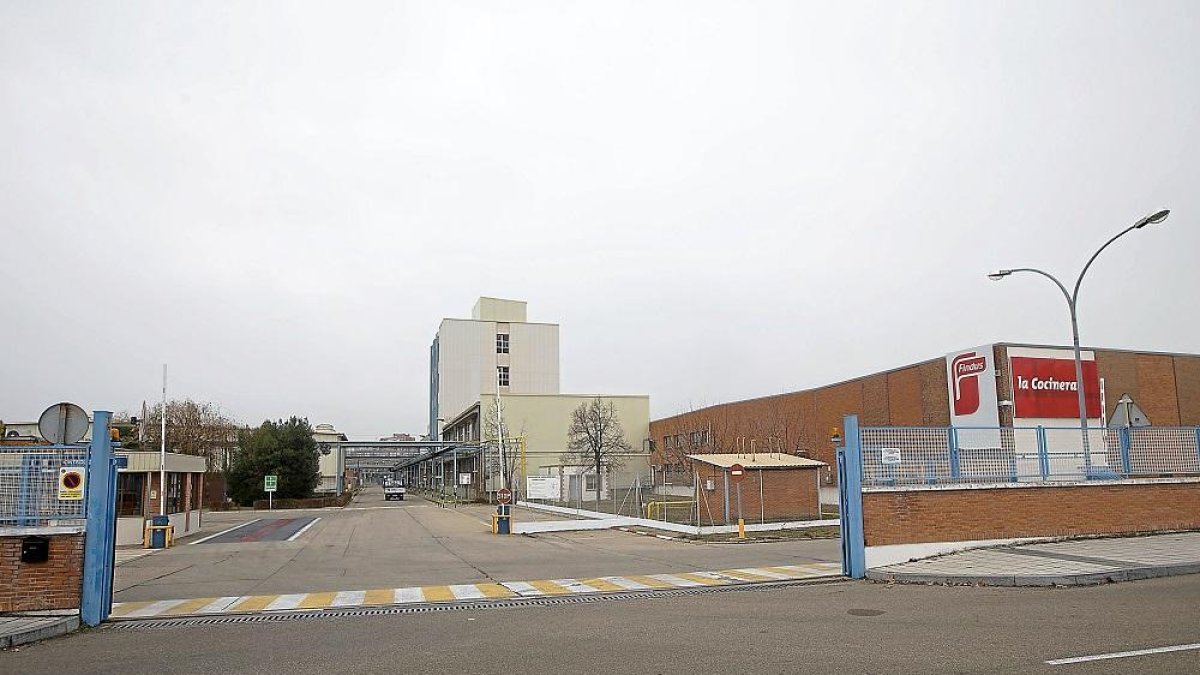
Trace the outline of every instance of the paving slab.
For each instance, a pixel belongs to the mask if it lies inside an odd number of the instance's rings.
[[[0,649],[5,649],[62,635],[78,629],[80,623],[78,614],[61,615],[53,614],[50,615],[10,615],[0,616]]]
[[[866,577],[878,581],[905,583],[1001,586],[1063,586],[1086,585],[1200,573],[1200,531],[1144,536],[1078,539],[970,550],[870,569]]]

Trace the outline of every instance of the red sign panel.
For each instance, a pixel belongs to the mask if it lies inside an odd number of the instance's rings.
[[[512,494],[511,490],[507,488],[501,488],[497,493],[497,499],[500,504],[508,504],[511,502]]]
[[[1010,360],[1012,368],[1012,382],[1016,418],[1078,419],[1079,415],[1075,365],[1073,360],[1013,356]],[[1098,369],[1095,361],[1082,361],[1085,403],[1088,418],[1099,418],[1101,414]]]
[[[740,482],[745,478],[745,469],[740,463],[736,463],[731,466],[729,471],[731,477],[735,483]]]
[[[987,360],[985,356],[977,355],[973,351],[954,357],[951,364],[951,384],[953,393],[952,402],[954,416],[968,416],[978,412],[980,405],[980,399],[979,376],[987,372]]]

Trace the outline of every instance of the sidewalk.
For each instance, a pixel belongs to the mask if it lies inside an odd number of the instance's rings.
[[[985,586],[1065,586],[1088,585],[1187,574],[1200,573],[1200,532],[1098,539],[1082,539],[971,550],[868,570],[867,578],[878,581],[904,583],[980,585]]]
[[[5,649],[36,641],[43,640],[69,633],[77,629],[80,624],[78,612],[67,614],[43,614],[11,615],[0,616],[0,649]]]

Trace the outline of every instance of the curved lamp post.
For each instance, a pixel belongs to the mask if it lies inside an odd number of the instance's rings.
[[[1087,418],[1077,317],[1077,304],[1081,283],[1090,266],[1103,250],[1125,234],[1150,224],[1162,223],[1169,215],[1171,211],[1164,209],[1139,220],[1104,243],[1089,259],[1078,276],[1072,292],[1068,292],[1066,286],[1052,275],[1042,270],[1031,268],[1022,268],[1004,269],[988,274],[988,278],[994,281],[999,281],[1017,272],[1028,272],[1044,276],[1053,282],[1063,294],[1069,308],[1072,330],[1077,389],[1079,418],[1082,432],[1085,463],[1090,474],[1090,455],[1087,436]]]

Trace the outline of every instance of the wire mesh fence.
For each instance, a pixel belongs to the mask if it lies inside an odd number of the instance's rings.
[[[87,448],[71,446],[15,447],[0,447],[0,527],[82,526],[86,524],[85,501],[81,499],[60,499],[60,473],[63,468],[86,468],[88,456]]]
[[[864,487],[1009,482],[1053,482],[1115,479],[1152,476],[1200,476],[1200,427],[1093,428],[1085,430],[1078,428],[1025,427],[1006,428],[907,427],[870,427],[861,429]]]

